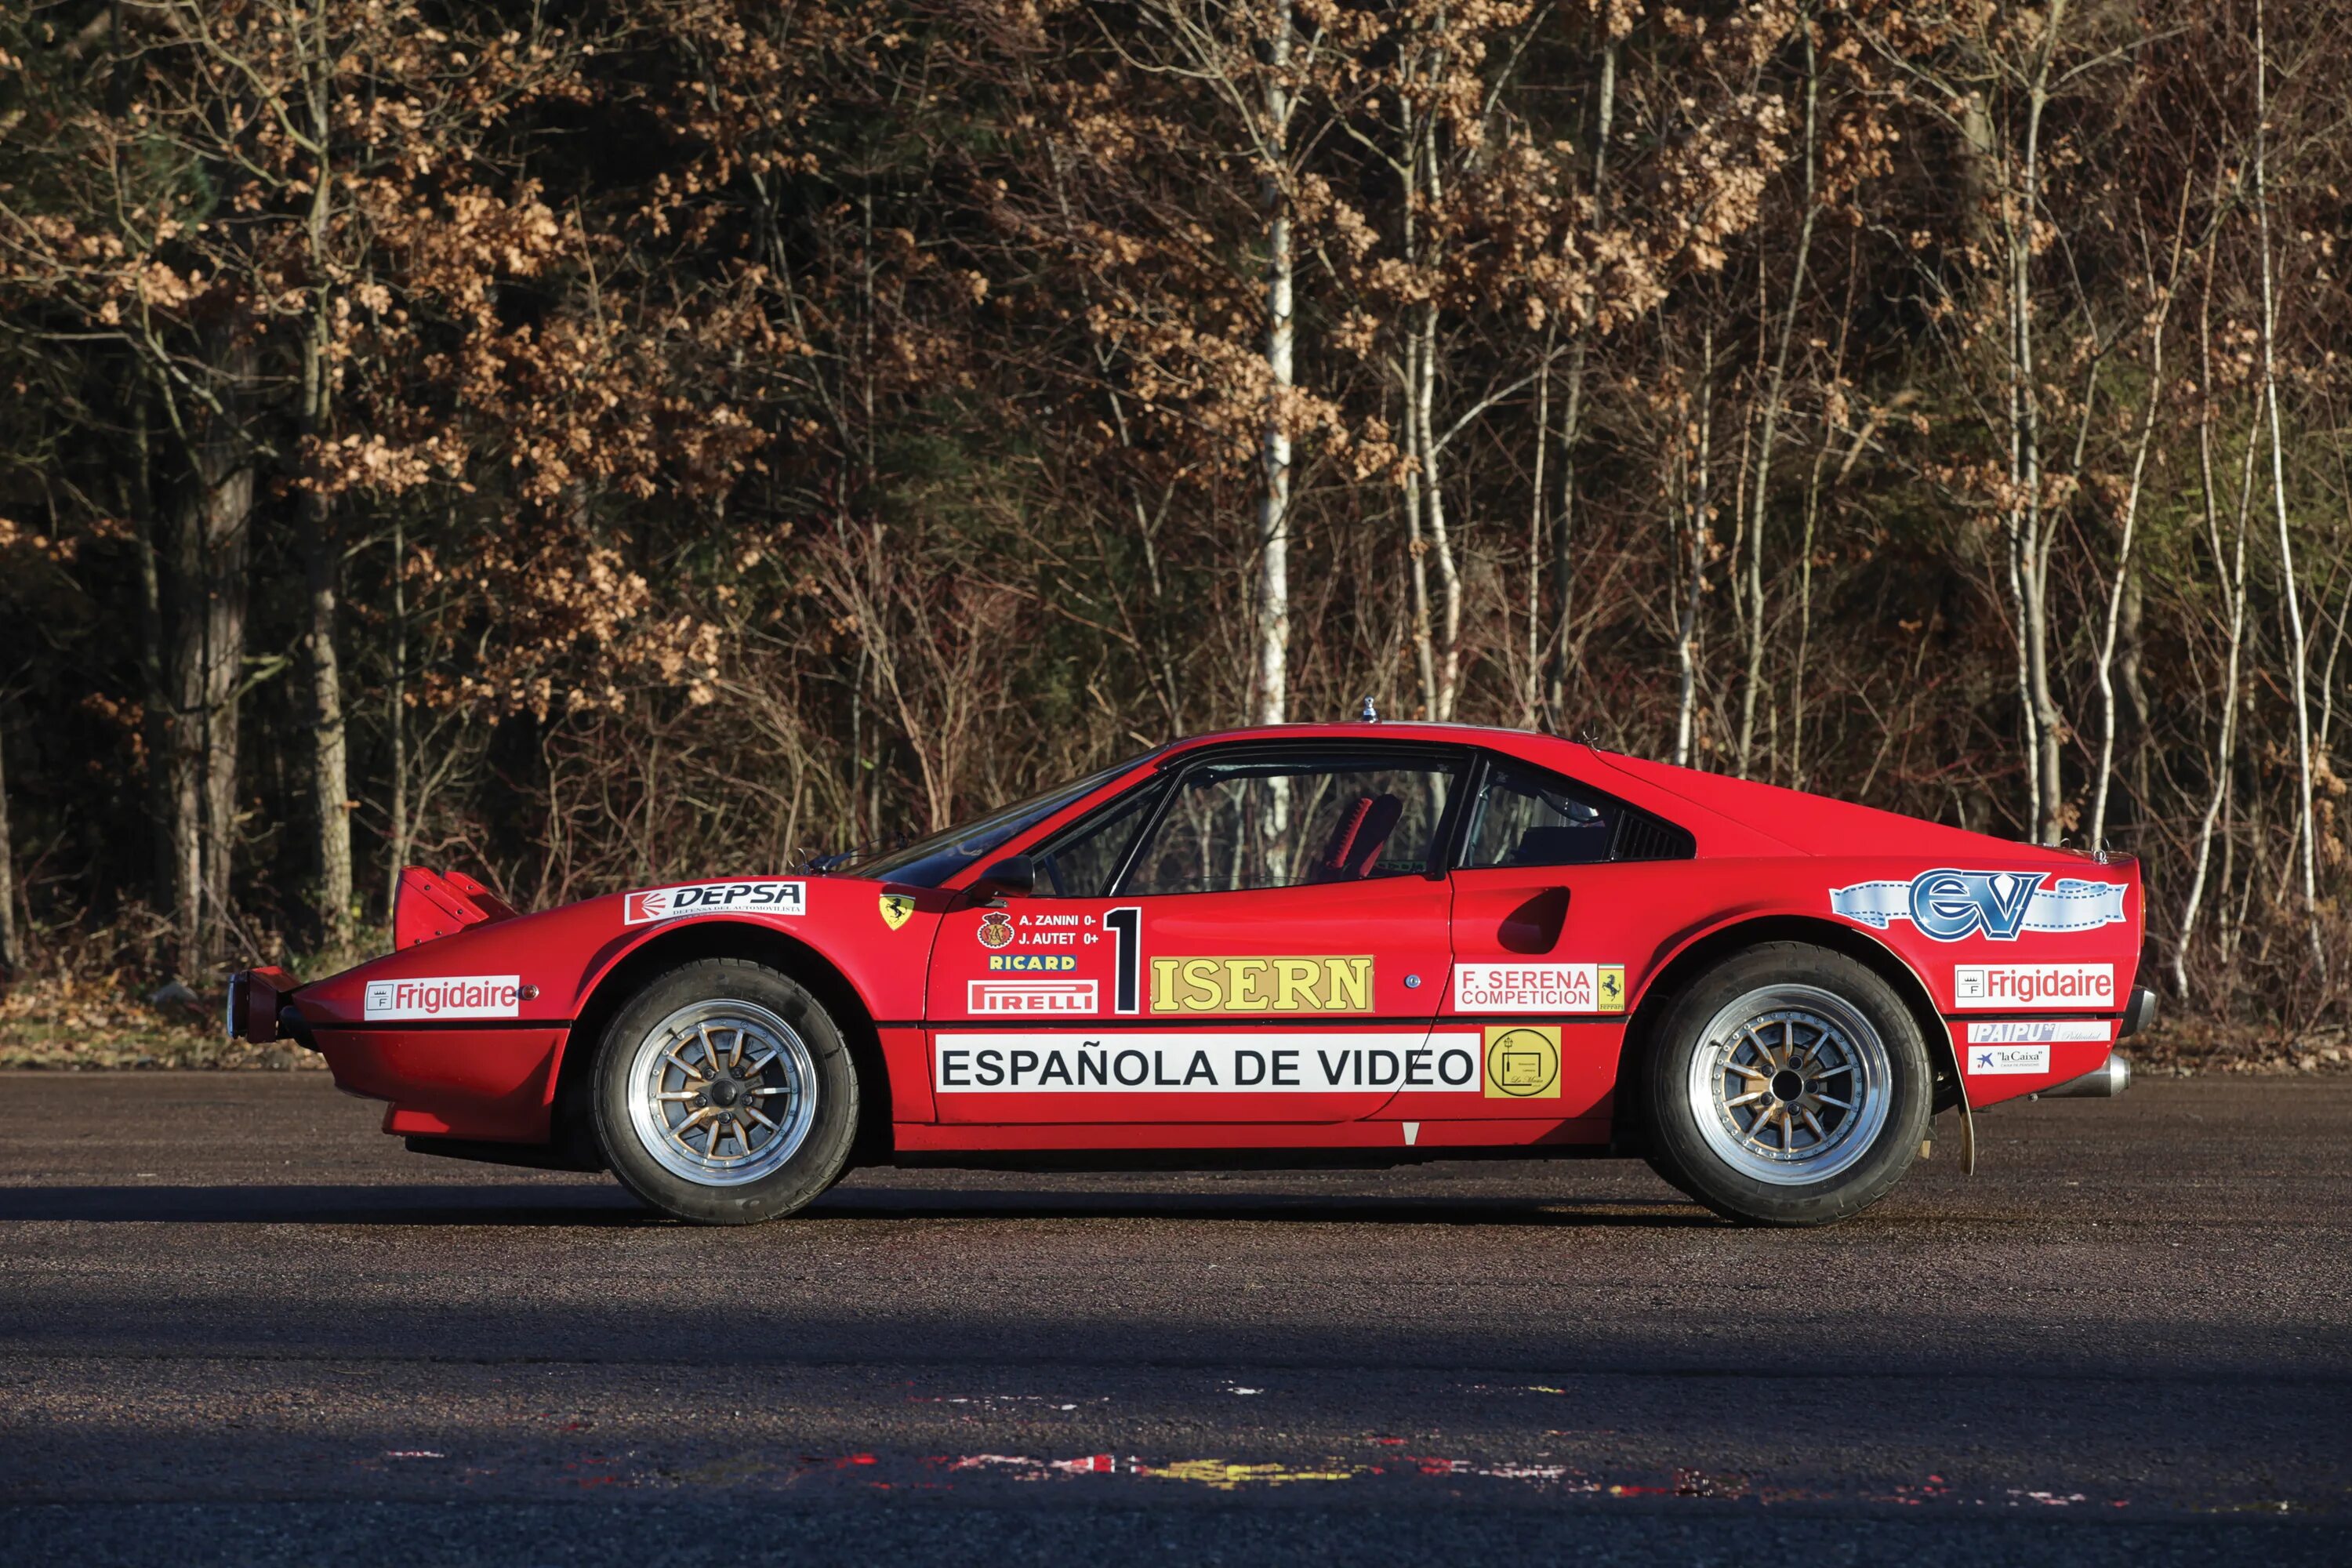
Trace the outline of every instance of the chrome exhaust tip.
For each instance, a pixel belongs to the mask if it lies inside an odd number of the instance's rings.
[[[2074,1098],[2113,1098],[2123,1095],[2131,1082],[2131,1070],[2127,1059],[2112,1050],[2100,1066],[2081,1077],[2037,1092],[2035,1099]]]

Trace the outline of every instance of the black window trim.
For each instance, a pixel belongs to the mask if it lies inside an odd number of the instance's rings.
[[[1126,888],[1144,848],[1158,832],[1171,803],[1189,774],[1217,763],[1260,754],[1270,756],[1361,755],[1442,761],[1452,764],[1463,781],[1482,780],[1485,754],[1474,748],[1444,742],[1321,737],[1310,740],[1254,739],[1187,751],[1160,763],[1158,781],[1138,786],[1160,791],[1143,826],[1130,845],[1106,897],[1110,899],[1187,897],[1192,894],[1131,894]],[[1475,787],[1455,790],[1433,834],[1431,863],[1422,874],[1424,880],[1443,881],[1452,869],[1467,801],[1475,796]],[[1127,798],[1121,794],[1064,831],[1071,833]]]

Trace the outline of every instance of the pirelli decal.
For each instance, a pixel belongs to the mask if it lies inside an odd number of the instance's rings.
[[[1372,1011],[1373,959],[1369,956],[1250,956],[1246,957],[1152,958],[1150,1012],[1157,1014],[1216,1013],[1368,1013]]]
[[[1020,1035],[944,1032],[934,1037],[934,1083],[937,1093],[1150,1093],[1154,1094],[1454,1092],[1482,1096],[1484,1040],[1477,1032],[1315,1033],[1171,1031],[1091,1035],[1077,1033]]]

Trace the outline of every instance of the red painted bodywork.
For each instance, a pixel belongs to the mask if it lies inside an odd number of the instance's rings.
[[[1265,740],[1440,744],[1525,760],[1686,829],[1697,847],[1691,859],[1475,869],[1255,891],[1108,900],[1027,898],[992,911],[962,893],[981,862],[935,889],[816,874],[722,877],[696,895],[638,890],[518,916],[469,879],[414,870],[405,878],[397,952],[291,993],[292,1007],[346,1090],[391,1101],[387,1131],[524,1145],[548,1143],[565,1058],[596,1048],[578,1022],[610,1016],[617,969],[651,942],[692,947],[704,926],[815,973],[863,1011],[885,1070],[894,1148],[903,1157],[1147,1151],[1510,1150],[1608,1142],[1622,1050],[1662,973],[1700,942],[1812,934],[1877,948],[1910,974],[1948,1035],[1970,1104],[1982,1107],[2090,1073],[2108,1054],[2132,989],[2144,928],[2137,863],[2014,843],[1786,790],[1629,758],[1549,736],[1451,725],[1300,725],[1202,737],[1170,747],[1004,844],[982,863],[1028,849],[1107,801],[1208,748]],[[1116,1054],[1122,1040],[1202,1043],[1219,1052],[1356,1052],[1362,1080],[1339,1089],[1128,1092],[1106,1083],[1041,1092],[989,1089],[981,1053],[1040,1048],[1082,1037]],[[2092,928],[1937,940],[1901,915],[1875,922],[1832,910],[1831,889],[1901,883],[1938,869],[2084,883],[2123,917]],[[1457,965],[1591,964],[1622,968],[1622,997],[1614,1007],[1557,1015],[1465,1013],[1455,1005]],[[1529,1101],[1437,1083],[1433,1074],[1517,1024],[1559,1029],[1558,1095]],[[992,1014],[991,958],[1033,959],[1071,984],[1052,1016]],[[1106,917],[1135,907],[1140,988],[1132,1013],[1117,1010],[1118,941]],[[2004,1057],[1969,1036],[2071,1032]],[[2074,993],[2008,1003],[1959,994],[1969,985],[2021,994],[2028,982]],[[895,929],[882,914],[881,894],[910,897],[913,910]],[[2106,989],[2080,994],[2101,968]]]

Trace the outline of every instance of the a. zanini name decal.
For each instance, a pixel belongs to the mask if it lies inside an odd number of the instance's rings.
[[[1370,1012],[1373,959],[1368,956],[1154,958],[1151,962],[1151,1013],[1297,1012]]]
[[[1830,890],[1832,911],[1882,931],[1895,919],[1907,919],[1926,936],[1939,942],[1957,942],[1979,932],[1996,941],[2015,941],[2022,931],[2058,933],[2090,931],[2125,921],[2125,884],[2062,878],[2052,887],[2042,887],[2043,874],[1937,869],[1907,880],[1873,880]]]
[[[518,1017],[520,983],[518,975],[373,980],[366,984],[363,1000],[363,1018],[370,1020],[417,1020],[472,1017]]]
[[[1096,1013],[1099,1007],[1098,983],[1093,979],[1075,980],[973,980],[967,983],[968,1011],[975,1015],[1058,1015]]]
[[[943,1033],[934,1039],[934,1082],[937,1092],[1038,1093],[1327,1093],[1403,1089],[1481,1093],[1481,1038],[1477,1034],[1414,1032],[1388,1035],[1140,1033],[1103,1036],[1025,1036]]]
[[[1527,1014],[1622,1012],[1625,1006],[1623,965],[1584,963],[1458,963],[1454,969],[1454,1011]]]
[[[1958,1008],[1990,1010],[2049,1008],[2089,1011],[2105,1010],[2115,1005],[2114,966],[2107,964],[2051,963],[1955,966],[1955,1002]]]
[[[631,925],[700,914],[730,911],[793,916],[804,913],[804,883],[799,880],[720,882],[686,885],[629,893],[625,900],[624,922]]]

